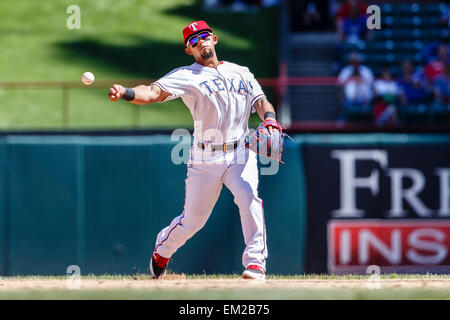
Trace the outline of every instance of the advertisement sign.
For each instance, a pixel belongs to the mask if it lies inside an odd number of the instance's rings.
[[[329,221],[368,220],[366,219],[381,220],[382,225],[391,226],[395,221],[414,220],[436,220],[444,223],[450,220],[450,148],[448,144],[409,144],[403,143],[382,145],[374,143],[345,145],[346,144],[320,144],[309,144],[305,149],[305,165],[307,188],[307,250],[305,268],[307,273],[323,273],[330,272],[332,263],[328,260],[334,256],[329,254],[327,227],[330,228]],[[387,227],[381,231],[377,229],[375,235],[370,227],[366,236],[370,239],[380,236],[379,232],[391,233]],[[352,265],[359,270],[362,263]],[[395,262],[389,265],[396,266]],[[335,267],[341,266],[334,263]],[[450,242],[448,236],[446,241]]]
[[[421,272],[424,268],[429,272],[441,272],[450,271],[450,222],[427,220],[407,220],[397,221],[375,220],[331,220],[328,224],[328,273],[365,273],[369,265],[378,265],[383,272]]]

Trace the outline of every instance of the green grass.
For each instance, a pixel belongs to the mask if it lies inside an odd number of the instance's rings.
[[[24,0],[2,0],[0,4],[0,29],[2,33],[0,40],[0,82],[35,81],[57,82],[62,81],[79,82],[82,72],[89,71],[94,73],[97,81],[141,79],[155,79],[164,75],[174,68],[193,63],[192,57],[185,55],[182,43],[182,29],[191,21],[205,19],[219,36],[218,55],[220,59],[248,66],[257,77],[271,77],[276,75],[277,69],[276,63],[277,13],[274,9],[263,9],[256,13],[204,12],[200,0],[166,0],[162,1],[132,0],[117,1],[109,0],[82,0],[75,2],[81,8],[81,30],[69,30],[66,26],[66,21],[69,16],[66,12],[68,6],[75,3],[70,0],[48,0],[44,1]],[[69,91],[69,115],[68,128],[78,129],[93,128],[160,128],[193,127],[190,113],[180,100],[146,107],[133,106],[124,102],[113,104],[107,98],[107,89],[81,86]],[[62,111],[62,89],[8,89],[0,87],[0,129],[64,129]]]
[[[445,299],[450,299],[450,288],[387,288],[373,289],[361,287],[360,289],[343,288],[339,289],[335,288],[330,284],[330,289],[283,288],[266,285],[246,287],[241,284],[227,289],[221,287],[198,290],[200,289],[181,287],[142,289],[133,288],[131,283],[129,288],[122,290],[113,289],[109,290],[71,290],[67,289],[49,290],[14,290],[8,291],[0,290],[0,299],[129,299],[138,300],[142,299],[159,300],[245,300],[253,299],[264,300],[352,300],[374,300]],[[333,275],[316,275],[295,275],[289,276],[269,275],[267,280],[362,280],[369,280],[368,276],[358,275],[337,276]],[[88,275],[82,276],[81,280],[123,280],[146,281],[151,280],[151,276],[144,274],[136,274],[134,275]],[[380,279],[419,279],[450,280],[450,275],[439,275],[429,274],[425,275],[403,274],[383,274]],[[186,279],[197,280],[220,279],[239,279],[240,275],[235,274],[229,275],[213,275],[196,274],[186,275]],[[0,277],[0,283],[5,280],[55,279],[66,280],[65,276],[20,276],[16,277]]]
[[[43,291],[36,290],[24,291],[0,292],[0,300],[8,299],[17,299],[24,300],[28,299],[39,300],[75,300],[79,299],[88,300],[161,300],[272,300],[397,300],[428,299],[437,300],[450,299],[450,290],[430,289],[381,289],[375,290],[365,289],[357,290],[345,289],[337,290],[333,289],[325,290],[309,289],[311,290],[279,289],[264,290],[258,289],[240,289],[229,290],[220,289],[198,290],[170,290],[166,289],[150,290],[110,290],[106,291],[88,290],[65,290]]]
[[[301,274],[287,275],[267,274],[267,280],[366,280],[370,278],[370,275],[354,274],[341,275],[321,274]],[[450,274],[404,274],[390,273],[388,274],[381,274],[380,279],[402,280],[409,279],[424,280],[428,279],[439,280],[450,280]],[[152,279],[150,274],[142,274],[138,273],[126,275],[110,274],[96,275],[92,274],[82,275],[80,279],[93,280],[150,280]],[[197,280],[202,279],[206,280],[211,279],[240,279],[242,275],[238,274],[185,274],[186,279]],[[51,279],[62,280],[67,279],[66,275],[17,275],[19,276],[0,277],[0,280],[27,280],[34,279],[53,280]]]

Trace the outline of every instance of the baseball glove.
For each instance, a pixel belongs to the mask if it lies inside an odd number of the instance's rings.
[[[288,135],[283,132],[284,127],[276,121],[268,119],[263,121],[249,137],[246,147],[255,152],[266,157],[277,160],[282,163],[285,163],[281,159],[283,151],[284,137]],[[279,130],[272,130],[271,134],[268,128],[270,126]]]

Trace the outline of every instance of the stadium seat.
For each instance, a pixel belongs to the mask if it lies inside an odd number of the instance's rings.
[[[374,121],[372,111],[359,111],[353,110],[351,111],[347,111],[346,114],[346,121],[349,122],[372,122]]]
[[[406,60],[410,60],[418,64],[423,62],[423,58],[422,53],[415,51],[414,52],[402,53],[398,53],[396,57],[397,57],[397,59],[396,61],[401,63],[402,61]]]
[[[413,15],[415,16],[405,17],[399,17],[395,19],[395,25],[396,27],[405,28],[405,27],[410,28],[415,28],[420,27],[423,23],[424,25],[424,19],[417,15]]]
[[[394,35],[395,41],[416,40],[417,40],[421,39],[423,34],[423,30],[419,28],[401,28],[399,29],[395,29],[394,31]]]
[[[395,17],[392,15],[385,15],[387,16],[383,16],[382,23],[382,28],[389,28],[393,26],[395,21]]]
[[[412,13],[418,13],[420,10],[420,6],[416,3],[403,3],[401,4],[396,4],[392,6],[393,11],[392,9],[393,14],[398,15],[408,15]]]
[[[414,52],[421,51],[423,48],[423,42],[420,40],[410,41],[406,40],[408,41],[400,41],[397,43],[396,44],[396,51],[400,53],[403,52],[407,53],[408,52]]]
[[[367,63],[370,64],[385,64],[387,65],[392,63],[396,61],[396,56],[394,53],[390,52],[388,53],[368,53],[367,56]]]
[[[441,4],[434,3],[430,3],[432,4],[426,4],[422,5],[421,10],[422,15],[431,16],[435,17],[440,15],[443,9],[444,11],[445,7],[445,3],[439,3]]]
[[[382,14],[391,14],[393,12],[393,8],[392,4],[388,3],[383,3],[385,4],[381,5],[381,10]]]
[[[437,103],[430,105],[430,121],[434,123],[445,122],[449,123],[450,117],[450,104],[446,105],[441,105]]]
[[[381,51],[383,52],[387,52],[391,51],[395,49],[395,42],[391,40],[386,40],[388,41],[371,41],[366,43],[366,48],[364,49],[368,52],[377,52]]]
[[[424,29],[424,34],[422,38],[425,42],[428,42],[440,40],[444,35],[445,33],[445,29],[432,28],[430,29]]]
[[[400,107],[399,110],[399,116],[402,122],[405,123],[430,123],[431,121],[430,107],[428,105],[422,104],[420,105],[415,105]]]
[[[341,46],[341,47],[344,52],[359,51],[365,48],[365,44],[363,41],[361,44],[351,43],[343,43]]]

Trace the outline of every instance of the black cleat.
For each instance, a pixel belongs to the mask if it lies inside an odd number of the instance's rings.
[[[152,276],[153,279],[158,279],[165,275],[166,273],[166,268],[168,263],[170,259],[168,258],[161,257],[158,253],[154,252],[151,259],[150,264],[150,272]]]

